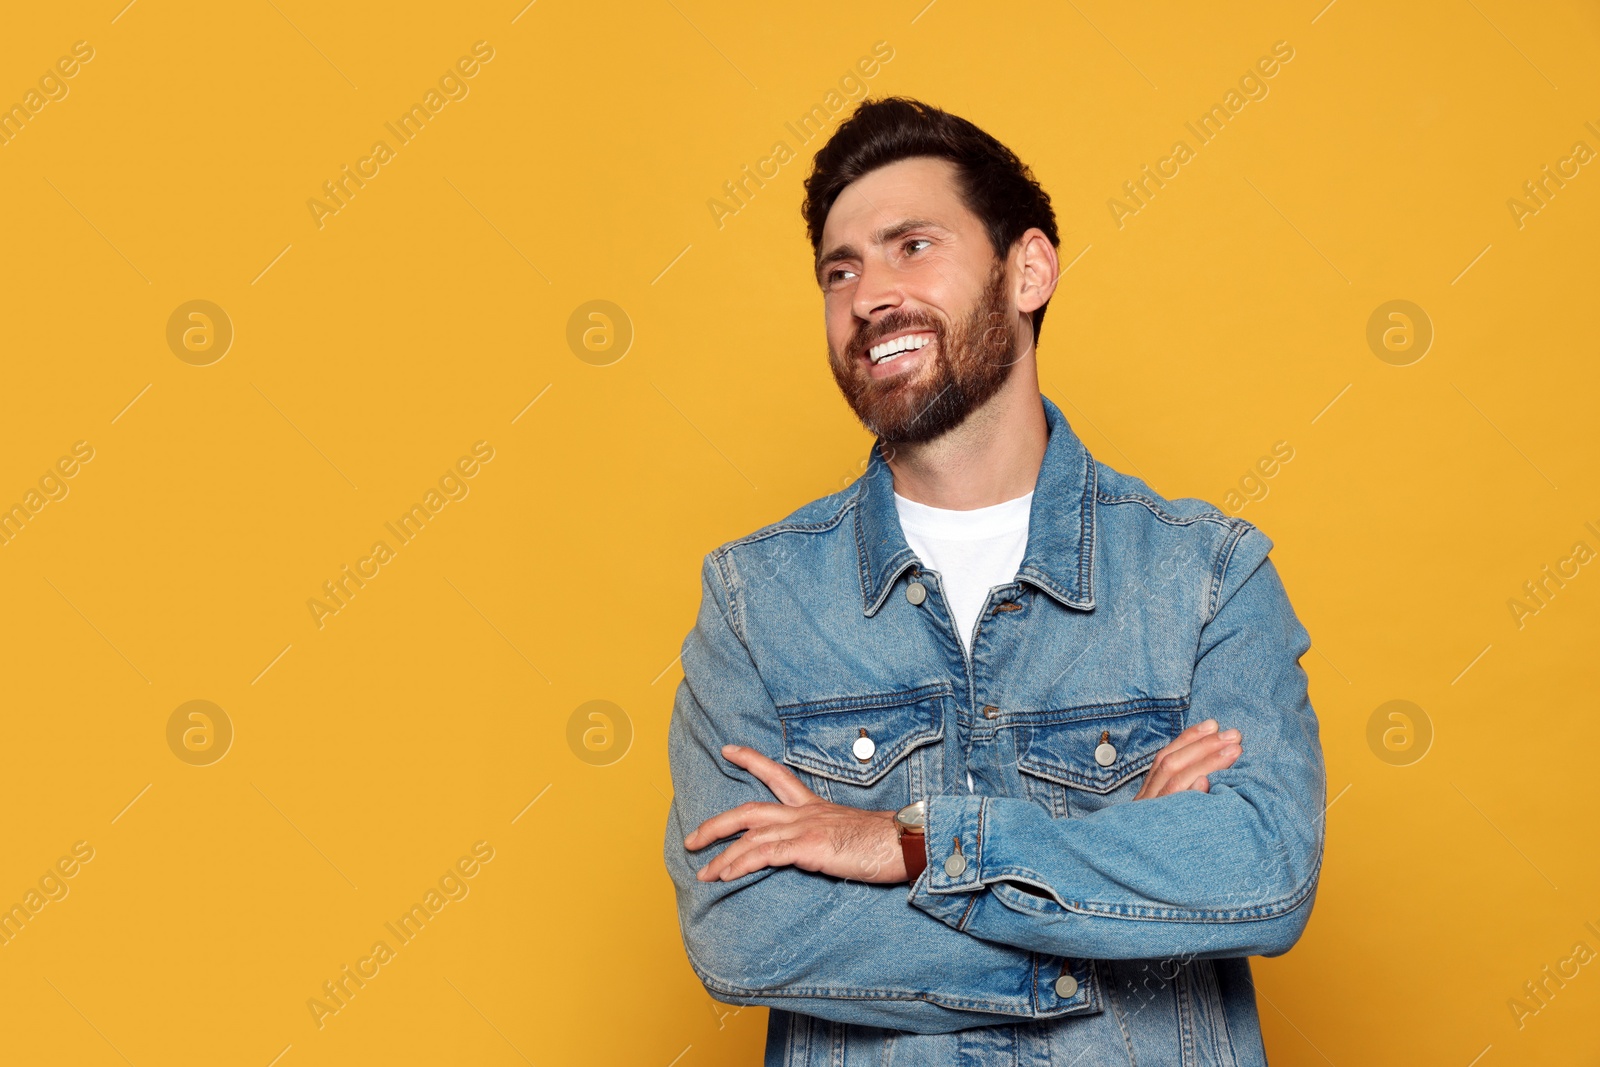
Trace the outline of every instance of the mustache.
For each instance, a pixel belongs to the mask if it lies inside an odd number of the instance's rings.
[[[944,337],[944,328],[942,324],[928,316],[919,313],[895,311],[875,323],[858,331],[849,344],[847,351],[852,360],[861,357],[872,347],[888,336],[911,329],[932,330],[936,335],[936,339],[942,341]]]

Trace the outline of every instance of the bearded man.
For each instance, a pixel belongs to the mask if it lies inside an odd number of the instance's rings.
[[[1094,459],[1038,383],[1036,342],[1059,276],[1057,228],[1048,197],[1014,153],[970,122],[911,99],[865,100],[815,157],[803,208],[822,297],[831,371],[845,399],[876,440],[859,480],[705,556],[699,617],[685,641],[667,745],[675,790],[663,845],[690,965],[715,1000],[770,1008],[766,1065],[1265,1064],[1248,956],[1286,953],[1307,926],[1321,865],[1325,784],[1319,730],[1299,660],[1310,647],[1257,528],[1198,499],[1171,499]]]

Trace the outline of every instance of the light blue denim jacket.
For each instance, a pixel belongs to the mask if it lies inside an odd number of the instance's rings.
[[[1014,582],[991,589],[967,653],[958,637],[937,574],[921,566],[899,527],[890,471],[875,447],[858,481],[706,556],[698,620],[686,639],[667,741],[674,788],[663,845],[690,964],[716,1001],[771,1008],[765,1065],[1252,1065],[1266,1063],[1248,960],[1288,951],[1311,913],[1322,858],[1325,779],[1317,722],[1299,661],[1311,642],[1289,603],[1260,529],[1196,499],[1170,500],[1092,458],[1055,404],[1042,397],[1050,433],[1032,504],[1026,554]],[[682,838],[704,820],[747,801],[775,801],[761,781],[720,755],[723,743],[748,745],[785,764],[819,796],[850,807],[885,811],[927,797],[928,868],[910,885],[865,883],[782,866],[705,884],[694,873],[731,841],[687,851]],[[1131,803],[1157,751],[1189,725],[1210,717],[1243,733],[1243,756],[1197,790]],[[865,761],[852,750],[863,729],[875,744]],[[927,589],[921,604],[906,595],[913,580]]]

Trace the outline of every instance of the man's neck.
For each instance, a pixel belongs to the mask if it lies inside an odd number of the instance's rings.
[[[937,508],[966,510],[990,506],[1020,497],[1034,490],[1050,431],[1040,396],[1035,363],[1030,353],[1015,367],[1005,386],[957,427],[931,442],[885,447],[896,493],[907,499]]]

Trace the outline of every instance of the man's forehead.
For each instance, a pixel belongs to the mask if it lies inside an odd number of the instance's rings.
[[[874,231],[905,219],[921,219],[933,221],[954,229],[968,222],[970,213],[961,200],[956,182],[957,169],[949,160],[933,157],[913,157],[877,168],[846,186],[832,205],[823,227],[821,247],[826,250],[841,242],[867,241]]]

